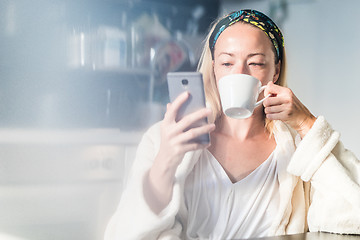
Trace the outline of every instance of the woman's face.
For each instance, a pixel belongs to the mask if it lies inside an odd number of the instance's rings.
[[[220,36],[215,45],[213,66],[217,83],[221,77],[231,74],[246,74],[251,75],[261,81],[262,85],[266,85],[270,81],[275,81],[278,79],[280,70],[280,63],[275,64],[275,56],[272,44],[267,35],[261,30],[249,24],[245,24],[239,22],[227,28]]]

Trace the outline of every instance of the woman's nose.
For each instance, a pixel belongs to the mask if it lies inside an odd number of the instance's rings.
[[[234,71],[234,74],[248,74],[249,76],[249,72],[250,73],[246,63],[242,64],[244,63],[235,65],[234,69],[233,67]]]

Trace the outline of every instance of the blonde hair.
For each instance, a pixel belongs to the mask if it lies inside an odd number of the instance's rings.
[[[205,94],[207,102],[210,106],[213,112],[213,116],[208,120],[211,122],[216,123],[219,119],[223,113],[221,105],[220,98],[218,90],[214,72],[212,54],[209,45],[209,39],[216,25],[221,19],[221,18],[212,24],[212,26],[208,34],[203,43],[203,48],[201,56],[198,64],[197,71],[201,72],[203,76]],[[285,49],[283,49],[283,53],[281,61],[280,74],[278,79],[275,84],[286,87],[287,86],[286,79],[286,58]],[[274,126],[273,121],[266,119],[265,126],[268,131],[272,134],[274,130]],[[245,22],[239,22],[235,24],[250,24]],[[273,49],[275,55],[275,49]]]

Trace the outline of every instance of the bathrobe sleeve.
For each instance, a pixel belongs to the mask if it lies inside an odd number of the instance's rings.
[[[347,150],[339,140],[340,134],[332,129],[323,116],[319,116],[311,129],[304,138],[300,141],[294,154],[288,166],[288,172],[300,177],[304,182],[310,182],[310,204],[307,217],[308,225],[310,231],[319,231],[350,234],[360,234],[360,163],[354,154]]]
[[[168,206],[158,215],[152,212],[144,198],[143,191],[143,180],[148,170],[149,170],[158,151],[160,143],[160,123],[157,123],[145,133],[139,145],[129,178],[128,183],[122,194],[120,202],[118,207],[107,226],[105,234],[105,240],[148,239],[146,240],[157,239],[180,239],[180,235],[182,230],[182,226],[175,218],[180,206],[181,194],[179,182],[175,182],[174,187],[172,200]]]

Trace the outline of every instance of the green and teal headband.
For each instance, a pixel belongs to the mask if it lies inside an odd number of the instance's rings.
[[[264,14],[258,11],[246,9],[247,10],[242,10],[231,13],[219,21],[216,25],[209,39],[209,44],[213,60],[214,58],[214,50],[215,44],[220,35],[226,28],[239,21],[246,22],[255,26],[262,30],[270,39],[275,49],[278,59],[282,61],[283,55],[284,41],[283,36],[281,32],[274,22],[268,17]]]

